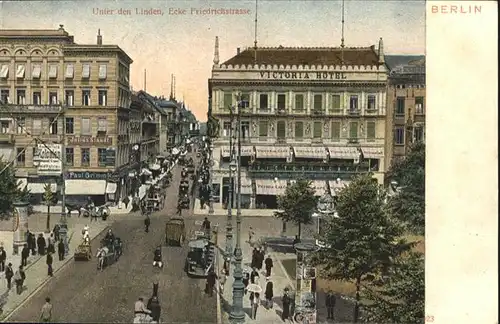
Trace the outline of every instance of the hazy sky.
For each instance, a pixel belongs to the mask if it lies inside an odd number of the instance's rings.
[[[168,95],[170,91],[170,76],[172,72],[176,77],[176,97],[182,101],[183,96],[188,106],[201,121],[206,119],[208,91],[207,80],[210,76],[213,59],[215,36],[219,36],[221,63],[235,55],[237,46],[242,48],[253,45],[254,35],[255,1],[147,1],[124,1],[118,0],[76,1],[0,1],[0,28],[57,29],[59,24],[63,24],[66,31],[75,36],[76,43],[96,43],[97,28],[101,28],[104,44],[117,44],[134,60],[131,71],[131,82],[134,90],[144,89],[143,70],[147,69],[147,91],[154,95]],[[362,47],[378,44],[378,39],[383,36],[385,52],[391,54],[425,54],[425,1],[367,1],[345,0],[345,45]],[[341,35],[341,0],[315,1],[268,1],[258,0],[258,46],[339,46]],[[195,9],[201,10],[206,8],[247,9],[250,13],[238,15],[197,15]],[[163,15],[149,16],[136,14],[136,9],[162,9]],[[98,9],[114,9],[113,14],[97,15],[93,12]],[[184,15],[171,15],[168,11],[179,8],[187,10]],[[117,9],[129,9],[132,15],[119,15]]]

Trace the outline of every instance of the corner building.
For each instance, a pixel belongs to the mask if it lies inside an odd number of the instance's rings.
[[[384,62],[383,43],[380,38],[379,47],[353,48],[289,48],[281,47],[238,50],[235,56],[220,65],[217,40],[212,76],[209,80],[209,100],[214,115],[220,122],[220,133],[214,144],[214,170],[215,202],[225,206],[231,181],[228,177],[230,157],[229,138],[231,125],[228,106],[236,105],[237,93],[241,93],[243,100],[249,101],[249,107],[242,111],[241,124],[242,152],[242,205],[246,208],[276,208],[276,195],[282,195],[288,185],[301,177],[312,180],[318,196],[323,194],[328,186],[333,189],[346,185],[355,173],[373,171],[378,182],[383,184],[384,168],[384,149],[387,77],[386,67]]]
[[[58,180],[57,173],[61,174],[61,166],[54,163],[53,167],[46,161],[37,165],[34,160],[37,153],[36,138],[60,148],[64,142],[66,177],[66,193],[69,200],[81,200],[90,195],[96,203],[103,203],[108,192],[117,201],[125,195],[130,182],[127,178],[130,146],[128,135],[130,96],[129,78],[131,59],[119,46],[103,44],[102,37],[98,31],[96,44],[77,44],[61,24],[57,30],[0,30],[0,89],[2,104],[0,115],[2,120],[1,155],[8,161],[15,159],[16,175],[26,184],[33,194],[41,199],[44,183],[52,183],[56,188]],[[45,172],[40,170],[43,163]]]

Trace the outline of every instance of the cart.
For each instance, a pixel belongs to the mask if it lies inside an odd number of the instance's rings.
[[[173,245],[182,246],[186,235],[185,223],[183,218],[177,217],[172,217],[167,221],[165,229],[165,239],[166,245],[171,246]]]
[[[83,261],[83,260],[87,261],[91,260],[92,256],[92,251],[90,243],[83,243],[79,245],[78,245],[75,251],[74,256],[74,260],[77,261]]]
[[[188,245],[189,251],[185,263],[185,270],[189,276],[202,277],[206,277],[210,269],[213,267],[215,258],[215,247],[208,239],[203,238],[189,241]]]

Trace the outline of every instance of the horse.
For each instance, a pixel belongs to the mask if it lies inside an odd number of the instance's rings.
[[[97,252],[96,257],[98,261],[98,270],[101,270],[101,272],[104,268],[105,258],[108,253],[109,253],[109,249],[106,247],[100,247]]]
[[[94,205],[93,205],[89,207],[89,211],[91,219],[90,221],[94,220],[95,221],[97,222],[99,215],[97,207]]]

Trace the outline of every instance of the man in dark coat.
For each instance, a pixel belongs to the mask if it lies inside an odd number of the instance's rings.
[[[260,271],[262,269],[264,260],[264,255],[263,251],[259,248],[257,252],[257,267]]]
[[[251,263],[251,268],[255,268],[257,267],[258,253],[257,248],[254,248],[252,252]]]
[[[288,289],[285,289],[284,293],[282,297],[282,305],[283,309],[282,316],[282,321],[284,321],[290,317],[290,308],[291,300],[288,294]]]
[[[59,260],[60,261],[64,260],[65,250],[65,246],[62,240],[60,240],[57,247]]]
[[[259,277],[258,271],[254,268],[253,268],[251,273],[250,276],[250,282],[253,284],[255,284],[255,278],[258,277]]]
[[[54,236],[54,240],[56,241],[59,241],[60,237],[60,228],[59,224],[56,224],[53,229]]]
[[[151,223],[151,222],[150,218],[148,214],[146,214],[146,218],[144,219],[145,231],[147,234],[149,231],[149,227]]]
[[[273,283],[274,282],[270,281],[270,278],[266,278],[267,281],[266,286],[265,292],[266,306],[267,309],[273,308],[273,296],[274,298],[273,289]]]
[[[212,270],[214,269],[210,269],[206,280],[206,293],[211,297],[213,296],[213,292],[217,277],[216,273]]]
[[[3,247],[4,246],[0,246],[0,272],[3,272],[5,269],[5,265],[7,254],[6,256],[6,252]]]
[[[47,253],[46,263],[48,267],[48,276],[53,276],[53,267],[52,269],[53,260],[52,253],[50,252]]]
[[[38,254],[41,255],[45,255],[45,252],[46,242],[44,237],[43,234],[39,234],[39,238],[38,236],[37,240]]]
[[[21,265],[26,266],[27,264],[27,259],[29,256],[30,251],[29,250],[27,244],[25,244],[21,252]]]
[[[12,267],[12,263],[9,263],[6,268],[5,273],[5,277],[7,281],[7,289],[9,290],[11,289],[12,279],[13,275],[14,277],[14,273]]]
[[[151,300],[151,302],[148,308],[151,312],[150,316],[152,317],[153,321],[159,323],[160,319],[161,311],[161,307],[157,296],[153,296]]]
[[[268,256],[265,261],[266,277],[270,277],[271,275],[271,270],[273,266],[273,262],[270,256]]]
[[[336,302],[336,297],[331,290],[327,292],[325,300],[325,305],[327,309],[327,319],[331,319],[334,320],[334,310]]]
[[[34,234],[30,232],[28,237],[28,241],[29,245],[28,247],[31,251],[32,256],[33,255],[36,255],[36,247],[37,249],[36,243],[36,239]]]

